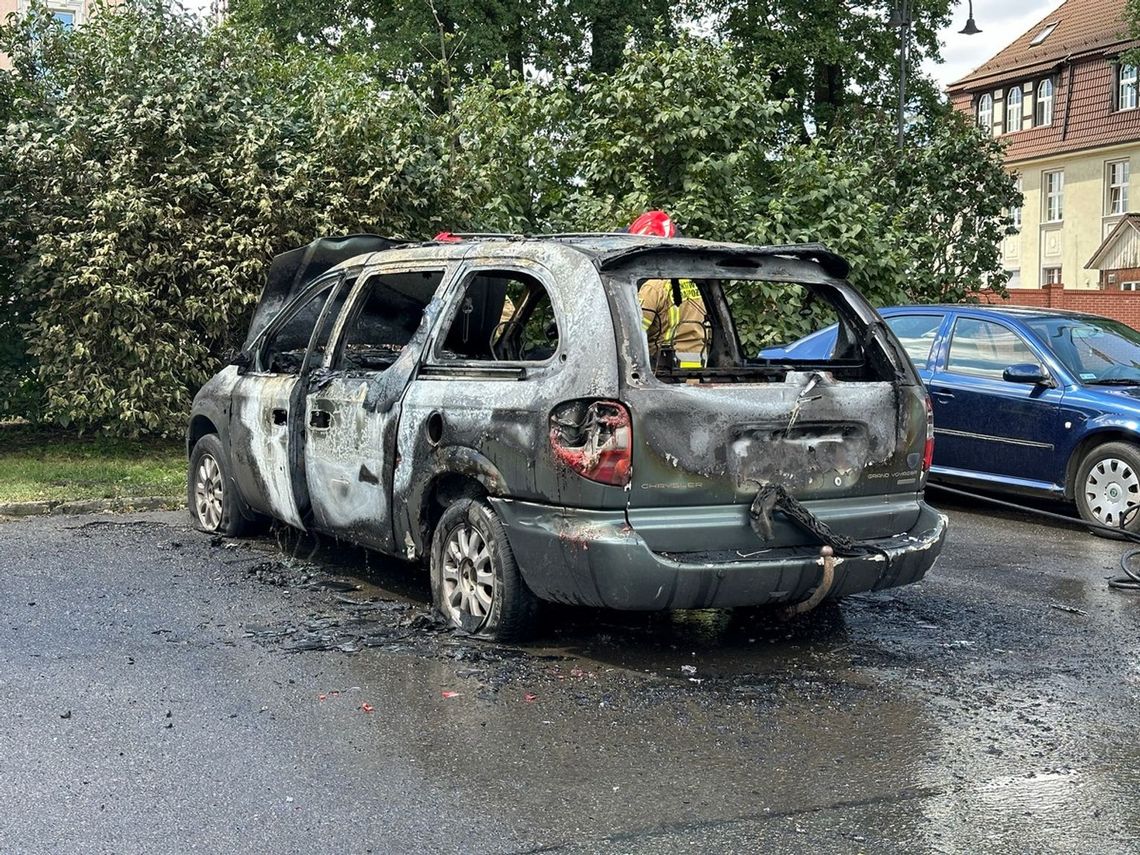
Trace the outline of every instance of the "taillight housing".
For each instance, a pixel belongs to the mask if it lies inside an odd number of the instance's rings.
[[[932,403],[930,396],[926,395],[925,399],[926,419],[926,439],[924,449],[922,467],[923,474],[929,472],[932,464],[934,449],[934,423]]]
[[[551,412],[549,438],[555,460],[586,479],[608,485],[625,487],[629,482],[632,462],[632,424],[629,410],[620,402],[608,400],[575,400],[562,403]]]

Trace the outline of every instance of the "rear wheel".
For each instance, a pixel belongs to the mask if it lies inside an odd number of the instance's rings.
[[[521,576],[502,523],[491,507],[484,500],[467,498],[452,503],[442,515],[434,533],[430,563],[433,597],[437,608],[452,625],[471,635],[498,641],[520,641],[532,632],[538,603]]]
[[[228,536],[237,536],[249,529],[249,522],[241,514],[233,489],[224,448],[216,435],[210,434],[199,439],[191,453],[188,470],[188,506],[195,525],[202,531]]]
[[[1074,491],[1077,509],[1084,520],[1119,529],[1123,522],[1128,531],[1140,531],[1140,454],[1134,446],[1121,442],[1111,442],[1095,447],[1084,457],[1078,470]]]

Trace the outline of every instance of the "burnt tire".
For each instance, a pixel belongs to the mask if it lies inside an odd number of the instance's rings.
[[[1085,455],[1078,468],[1074,489],[1074,498],[1081,519],[1118,529],[1124,520],[1126,531],[1140,532],[1140,449],[1126,442],[1110,442],[1095,447]],[[1092,533],[1107,537],[1113,535],[1093,528]]]
[[[476,637],[503,642],[524,640],[533,632],[539,602],[523,580],[501,521],[492,508],[482,499],[465,498],[452,503],[443,513],[433,535],[430,564],[431,585],[435,607],[456,628]]]
[[[188,508],[195,525],[201,531],[227,536],[238,536],[250,530],[251,524],[242,514],[238,505],[227,456],[221,442],[215,434],[209,434],[199,439],[190,454],[187,483]]]

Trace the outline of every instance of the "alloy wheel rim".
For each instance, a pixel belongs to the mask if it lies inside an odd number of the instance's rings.
[[[219,465],[212,455],[204,454],[200,459],[195,478],[195,507],[198,518],[204,528],[210,531],[217,529],[221,522],[223,502],[223,484]]]
[[[476,629],[484,623],[490,613],[495,594],[494,576],[489,545],[481,533],[467,522],[452,530],[445,545],[442,570],[444,602],[453,621],[468,630]]]
[[[1085,486],[1085,497],[1089,508],[1098,521],[1108,526],[1120,527],[1128,511],[1140,504],[1140,474],[1126,461],[1116,458],[1105,458],[1094,465],[1087,476]]]

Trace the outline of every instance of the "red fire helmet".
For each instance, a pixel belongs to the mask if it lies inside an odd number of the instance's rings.
[[[668,214],[660,210],[653,210],[640,215],[630,226],[628,232],[633,234],[671,238],[677,236],[677,228]]]

